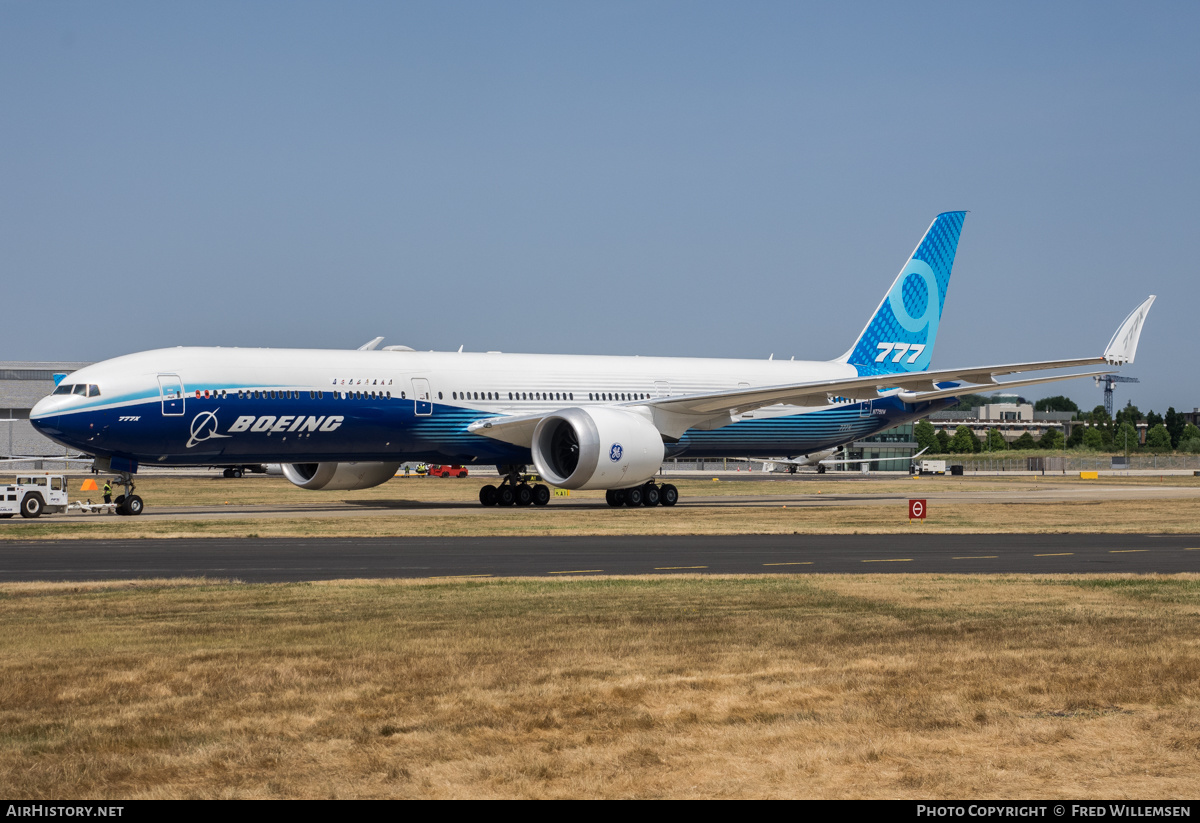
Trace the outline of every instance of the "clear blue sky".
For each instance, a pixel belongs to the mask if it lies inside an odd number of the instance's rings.
[[[1117,390],[1144,410],[1200,406],[1195,350],[1200,196],[1200,3],[1187,3],[219,2],[0,2],[0,242],[4,331],[0,359],[95,359],[172,344],[354,348],[376,335],[415,348],[830,359],[847,349],[936,212],[968,208],[934,367],[1099,354],[1118,322],[1149,293],[1157,294],[1135,365],[1123,371],[1143,381]],[[1027,395],[1067,393],[1088,409],[1103,399],[1090,380]]]

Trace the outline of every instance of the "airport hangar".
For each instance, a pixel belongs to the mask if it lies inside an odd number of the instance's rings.
[[[39,400],[53,392],[56,385],[54,374],[67,374],[87,366],[89,362],[38,361],[30,362],[0,361],[0,433],[0,451],[5,457],[24,456],[63,456],[69,453],[64,447],[51,441],[36,431],[29,421],[30,411]]]

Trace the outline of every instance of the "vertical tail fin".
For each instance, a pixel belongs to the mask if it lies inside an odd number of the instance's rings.
[[[929,367],[958,242],[966,211],[939,213],[895,280],[853,347],[838,360],[855,365],[861,375],[925,371]]]

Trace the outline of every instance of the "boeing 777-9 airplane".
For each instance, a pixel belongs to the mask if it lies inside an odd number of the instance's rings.
[[[75,371],[31,411],[31,422],[49,438],[94,456],[97,469],[118,473],[126,487],[119,510],[136,515],[144,508],[132,485],[139,466],[201,466],[280,462],[289,481],[310,490],[363,489],[387,482],[404,461],[497,465],[503,480],[480,491],[482,505],[545,505],[551,497],[547,485],[527,483],[525,472],[531,463],[547,484],[568,489],[605,489],[610,506],[675,505],[678,491],[654,479],[665,457],[696,458],[798,456],[829,450],[947,407],[962,393],[1009,389],[1111,371],[1108,366],[1132,362],[1152,295],[1127,317],[1101,355],[1076,359],[935,370],[929,369],[965,212],[937,215],[850,350],[832,361],[801,361],[445,352],[418,352],[401,346],[376,350],[378,338],[357,351],[214,348],[172,348],[130,354]],[[1101,370],[997,383],[997,375],[1095,365]]]

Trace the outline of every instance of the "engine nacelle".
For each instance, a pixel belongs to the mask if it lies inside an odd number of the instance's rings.
[[[363,462],[323,462],[315,463],[282,464],[283,473],[288,480],[295,485],[308,490],[356,490],[370,488],[383,484],[393,477],[401,464],[397,463]]]
[[[606,407],[586,409],[577,407],[560,410],[542,419],[533,433],[532,456],[539,474],[552,485],[569,489],[618,489],[640,485],[657,474],[664,457],[664,445],[659,431],[648,419],[634,412]]]

